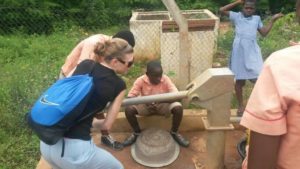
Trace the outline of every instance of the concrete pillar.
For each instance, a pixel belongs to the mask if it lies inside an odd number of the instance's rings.
[[[184,90],[186,86],[190,81],[190,59],[191,55],[190,50],[190,44],[188,36],[188,24],[187,20],[181,13],[181,12],[176,3],[175,0],[162,0],[162,1],[170,13],[177,24],[179,28],[179,57],[180,55],[179,62],[179,78],[180,80],[178,86],[180,90]]]
[[[234,77],[231,71],[227,68],[217,68],[215,69],[208,69],[188,85],[189,87],[189,100],[207,109],[207,117],[202,118],[204,125],[207,131],[207,140],[206,144],[207,150],[207,159],[206,168],[211,169],[224,169],[225,145],[226,130],[233,130],[234,128],[232,124],[230,124],[230,107],[232,92],[234,84]]]

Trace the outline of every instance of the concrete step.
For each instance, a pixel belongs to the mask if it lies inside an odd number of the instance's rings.
[[[191,131],[200,131],[205,130],[204,125],[201,118],[206,117],[207,113],[208,112],[204,109],[185,109],[184,111],[184,115],[179,130],[182,131],[186,132]],[[172,122],[172,116],[168,117],[161,116],[157,116],[153,115],[154,116],[138,116],[138,119],[141,129],[143,129],[151,127],[156,127],[161,128],[166,130],[170,130]],[[112,128],[111,132],[132,132],[132,130],[125,116],[124,112],[120,112]],[[234,124],[235,129],[239,129],[243,128],[239,125],[239,120],[240,118],[236,116],[236,109],[232,109],[231,112],[231,119],[233,126]]]

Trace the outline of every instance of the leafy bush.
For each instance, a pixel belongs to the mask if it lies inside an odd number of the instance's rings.
[[[7,1],[9,0],[0,0],[0,25],[1,23],[0,34],[14,33],[16,31],[20,31],[29,34],[49,34],[56,31],[54,29],[60,26],[64,27],[67,25],[75,25],[87,30],[103,28],[109,27],[115,25],[127,25],[131,15],[131,11],[138,10],[152,11],[159,10],[167,10],[161,0],[126,0],[122,1],[116,0],[103,0],[99,1],[93,0],[75,0],[71,1],[63,0],[46,0],[42,1],[36,0],[27,0],[23,1],[15,0]],[[232,0],[216,0],[206,1],[186,0],[184,1],[177,1],[179,8],[183,10],[194,9],[208,9],[214,13],[218,13],[218,8],[232,2]],[[280,11],[289,12],[294,10],[294,4],[293,0],[276,0],[276,3],[269,0],[258,0],[258,13],[263,16],[279,9]]]

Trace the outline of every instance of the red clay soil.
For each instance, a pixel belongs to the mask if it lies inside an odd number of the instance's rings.
[[[191,143],[188,148],[180,148],[180,153],[178,158],[171,164],[167,166],[159,168],[162,169],[205,169],[206,149],[206,134],[205,130],[200,132],[188,132],[182,133],[185,137],[189,139]],[[241,163],[241,159],[237,151],[236,146],[240,139],[244,136],[244,132],[240,130],[231,131],[227,132],[226,144],[225,157],[225,164],[224,169],[240,169]],[[100,136],[94,136],[95,143],[99,146],[107,150],[113,154],[117,159],[121,161],[125,168],[126,169],[151,169],[150,167],[146,167],[140,164],[135,162],[131,155],[130,151],[130,147],[126,147],[121,151],[115,151],[108,148],[102,145],[99,140]],[[131,134],[129,133],[113,133],[114,138],[121,141]]]

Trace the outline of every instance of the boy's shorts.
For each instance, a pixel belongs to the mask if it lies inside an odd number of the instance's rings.
[[[138,115],[144,116],[153,115],[159,115],[166,116],[166,117],[170,116],[171,112],[171,110],[175,107],[179,106],[182,107],[181,103],[179,102],[175,102],[171,103],[164,103],[146,104],[142,104],[134,105],[138,113]]]

